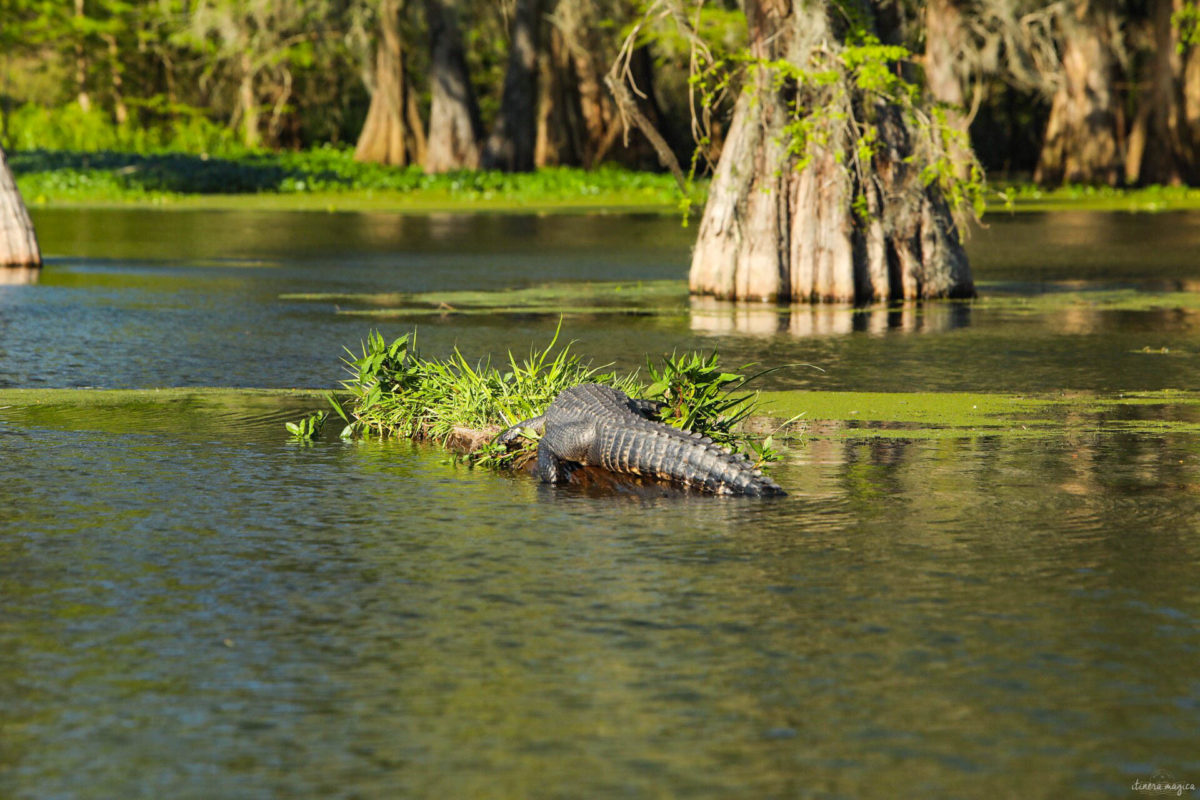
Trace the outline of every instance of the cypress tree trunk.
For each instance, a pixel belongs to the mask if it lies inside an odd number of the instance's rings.
[[[604,86],[603,76],[615,53],[609,43],[611,36],[597,35],[598,29],[594,5],[583,3],[562,3],[557,7],[555,24],[562,37],[562,44],[575,79],[574,88],[581,127],[581,159],[584,167],[590,168],[605,157],[619,134],[620,125],[615,108]]]
[[[75,81],[77,89],[77,101],[84,112],[89,111],[91,107],[91,100],[87,85],[89,66],[84,44],[81,33],[77,31],[74,35],[76,39],[74,47],[75,69]],[[74,16],[79,23],[86,18],[84,0],[74,0]]]
[[[237,108],[235,115],[242,130],[243,144],[248,148],[256,148],[261,144],[260,125],[260,118],[257,95],[255,87],[255,76],[250,53],[243,53],[240,60],[241,72],[241,79],[239,83]]]
[[[431,99],[428,146],[424,163],[427,172],[441,172],[458,169],[477,169],[480,161],[480,145],[483,135],[477,102],[466,62],[462,36],[457,19],[457,0],[428,0],[426,5],[431,44],[431,70],[430,77]]]
[[[964,82],[966,77],[960,73],[957,62],[958,55],[967,47],[963,26],[962,12],[957,0],[928,0],[925,16],[926,36],[926,50],[924,56],[924,70],[927,88],[933,100],[951,106],[946,112],[947,123],[967,141],[971,116],[965,108]],[[961,146],[951,147],[956,162],[960,162],[959,174],[965,176],[970,156]]]
[[[1153,52],[1147,66],[1148,73],[1143,83],[1148,89],[1141,99],[1139,111],[1130,135],[1126,164],[1126,178],[1130,183],[1165,184],[1196,183],[1200,176],[1200,59],[1194,48],[1179,52],[1179,31],[1171,24],[1172,14],[1183,7],[1183,0],[1155,0],[1152,7]]]
[[[31,219],[18,191],[4,152],[0,149],[0,267],[37,267],[41,265],[41,257]]]
[[[926,83],[931,95],[938,101],[961,107],[964,103],[962,78],[957,72],[955,62],[957,53],[963,48],[961,12],[954,0],[929,0],[925,12],[926,46],[924,61]]]
[[[128,109],[124,101],[123,78],[123,66],[120,60],[120,52],[116,37],[110,34],[105,34],[102,38],[106,42],[109,59],[110,83],[113,106],[114,121],[120,126],[125,124],[128,120]]]
[[[383,0],[380,9],[380,36],[376,51],[375,84],[366,120],[355,149],[355,160],[401,166],[422,161],[425,155],[425,138],[416,105],[415,93],[411,91],[405,67],[403,45],[400,27],[400,16],[403,11],[403,0]]]
[[[1117,140],[1116,109],[1117,99],[1113,84],[1113,54],[1102,12],[1089,10],[1089,2],[1078,2],[1075,17],[1067,28],[1063,47],[1061,85],[1054,95],[1039,162],[1034,175],[1035,182],[1046,185],[1077,183],[1116,185],[1122,176]]]
[[[535,167],[538,53],[538,37],[541,24],[541,0],[516,0],[511,26],[509,56],[503,89],[500,109],[484,148],[481,161],[483,167],[508,171],[529,171]]]
[[[542,49],[539,58],[539,97],[535,151],[535,166],[579,165],[585,162],[588,131],[581,104],[581,97],[574,59],[570,56],[561,31],[552,27],[548,32],[548,45]]]
[[[788,147],[794,134],[785,128],[799,116],[821,114],[834,97],[854,97],[856,91],[846,78],[826,95],[764,67],[754,71],[736,104],[734,114],[710,190],[693,256],[690,277],[691,292],[735,299],[851,302],[974,295],[970,270],[949,208],[936,185],[920,180],[921,159],[909,121],[898,108],[860,96],[845,111],[873,122],[879,140],[867,164],[855,172],[847,167],[862,143],[854,138],[857,129],[822,119],[821,132],[810,136],[802,154]],[[782,59],[802,70],[827,67],[828,42],[841,41],[827,4],[802,0],[745,0],[752,57],[767,62]]]

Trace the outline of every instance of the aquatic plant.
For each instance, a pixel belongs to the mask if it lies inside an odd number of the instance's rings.
[[[468,463],[496,467],[519,466],[536,453],[537,435],[526,430],[515,448],[496,444],[496,434],[522,420],[539,416],[564,389],[587,382],[609,385],[635,397],[661,402],[660,419],[665,423],[701,433],[726,446],[744,450],[757,463],[774,459],[774,448],[757,443],[737,426],[755,411],[756,394],[741,392],[747,380],[742,374],[721,370],[717,354],[666,355],[659,366],[647,361],[651,384],[642,383],[637,373],[621,375],[586,362],[567,345],[558,348],[561,326],[547,346],[534,349],[521,361],[510,353],[507,362],[499,368],[486,359],[473,364],[458,350],[446,361],[421,357],[416,347],[416,333],[406,334],[389,343],[376,331],[363,342],[360,354],[349,350],[345,362],[352,377],[342,383],[342,398],[329,395],[330,404],[346,424],[341,435],[345,438],[370,435],[400,436],[433,441],[460,454]]]
[[[285,426],[295,439],[306,442],[314,440],[320,435],[328,416],[327,412],[321,411],[310,415],[304,418],[297,423],[287,422]]]

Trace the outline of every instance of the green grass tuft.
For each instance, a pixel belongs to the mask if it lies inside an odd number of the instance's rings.
[[[343,383],[344,403],[329,396],[334,408],[346,423],[342,437],[381,435],[430,440],[461,453],[468,463],[496,467],[519,466],[536,452],[537,438],[529,431],[514,449],[495,443],[496,434],[522,421],[539,415],[567,388],[589,382],[612,386],[632,396],[662,402],[661,421],[709,436],[716,442],[745,451],[755,461],[771,460],[774,451],[756,444],[737,426],[754,411],[756,394],[739,393],[746,381],[743,375],[722,371],[717,354],[664,357],[661,367],[647,363],[652,382],[645,385],[636,374],[623,375],[586,363],[566,345],[558,348],[559,330],[549,344],[520,360],[510,353],[506,364],[496,368],[489,359],[473,364],[458,350],[447,360],[426,359],[417,352],[415,334],[405,334],[388,344],[377,331],[369,335],[358,354],[350,351],[346,363],[352,377]]]

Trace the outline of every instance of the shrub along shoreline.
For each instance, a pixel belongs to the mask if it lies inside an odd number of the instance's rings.
[[[704,201],[708,182],[698,179],[686,200],[670,175],[605,166],[592,170],[555,166],[524,174],[477,170],[428,175],[417,167],[396,168],[356,162],[347,148],[323,147],[308,151],[213,156],[175,152],[139,153],[113,151],[17,150],[7,154],[23,198],[30,207],[140,207],[170,209],[436,212],[610,212],[677,213],[686,208],[699,209]],[[1200,188],[1155,186],[1133,189],[1081,186],[1045,189],[1021,182],[995,182],[987,193],[987,214],[1035,211],[1076,210],[1149,212],[1200,209]]]

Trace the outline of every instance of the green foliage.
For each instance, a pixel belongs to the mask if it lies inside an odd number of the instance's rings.
[[[8,156],[22,194],[32,202],[41,197],[63,200],[165,194],[209,194],[264,193],[299,194],[374,191],[439,193],[454,198],[487,200],[500,197],[516,203],[558,199],[577,201],[594,196],[598,202],[618,194],[631,202],[674,204],[677,191],[670,176],[605,167],[593,170],[565,167],[546,168],[528,173],[504,173],[497,171],[461,171],[429,175],[416,166],[400,168],[356,162],[350,150],[328,146],[302,152],[249,152],[227,138],[224,156],[194,155],[147,146],[144,152],[31,149],[15,149]],[[204,136],[201,122],[192,132],[198,139]]]
[[[801,63],[786,58],[768,59],[754,56],[748,48],[702,64],[690,77],[701,108],[714,104],[734,85],[758,86],[784,99],[790,115],[779,136],[794,169],[805,170],[818,152],[827,152],[855,176],[859,194],[852,200],[853,210],[862,221],[869,215],[868,203],[860,191],[873,180],[879,157],[893,157],[894,142],[886,142],[880,132],[881,114],[899,112],[908,130],[915,132],[909,153],[901,154],[906,163],[916,164],[921,187],[936,185],[954,210],[982,214],[986,189],[982,170],[972,157],[964,166],[963,157],[971,152],[968,138],[950,124],[944,107],[925,108],[921,85],[907,79],[899,66],[915,58],[905,46],[884,44],[867,29],[872,24],[855,3],[839,5],[851,28],[841,43],[815,47],[811,58]],[[695,175],[700,156],[710,144],[705,135],[699,139],[690,175]]]
[[[113,152],[132,153],[164,153],[171,152],[239,156],[248,153],[230,130],[211,121],[200,110],[178,104],[168,104],[161,96],[146,100],[133,100],[129,103],[136,113],[142,112],[146,119],[118,125],[107,112],[94,108],[84,111],[77,102],[54,108],[28,103],[12,111],[7,118],[8,148],[15,151],[65,151],[73,153]]]
[[[621,376],[586,363],[566,345],[558,349],[558,331],[546,348],[534,349],[521,361],[510,353],[507,363],[498,369],[488,361],[472,364],[457,349],[448,360],[425,359],[416,351],[416,334],[405,334],[388,344],[377,331],[369,335],[358,354],[350,352],[346,362],[351,378],[342,384],[347,401],[344,406],[331,398],[335,411],[348,423],[343,436],[365,435],[404,436],[446,444],[464,440],[473,442],[464,458],[471,464],[498,467],[520,464],[536,452],[537,438],[533,431],[526,431],[518,447],[508,448],[493,441],[496,434],[521,421],[539,416],[563,390],[586,382],[599,383],[663,404],[660,418],[668,424],[702,433],[725,445],[748,448],[757,458],[763,449],[749,447],[749,438],[734,429],[754,410],[754,395],[736,395],[725,388],[733,382],[739,389],[747,380],[741,375],[721,371],[716,354],[665,357],[661,366],[648,365],[652,383],[645,386],[636,375]]]
[[[534,349],[522,362],[511,355],[505,369],[497,369],[488,361],[472,364],[457,349],[448,360],[426,359],[416,350],[416,334],[406,334],[388,344],[378,332],[369,335],[360,353],[345,360],[352,377],[342,385],[349,399],[348,435],[397,435],[446,443],[457,434],[475,435],[479,432],[494,432],[540,414],[563,389],[589,381],[625,388],[630,383],[586,364],[566,346],[554,352],[558,333],[545,349]],[[508,464],[528,454],[519,449],[511,453],[500,447],[490,446],[475,450],[468,457],[473,463]]]
[[[1177,45],[1178,52],[1183,53],[1200,42],[1200,5],[1189,0],[1185,2],[1172,14],[1171,23],[1178,33],[1179,41]]]
[[[315,439],[320,435],[328,416],[327,412],[321,411],[308,416],[297,423],[288,422],[284,425],[296,440],[307,442]]]
[[[1153,212],[1172,210],[1194,210],[1200,208],[1200,190],[1194,187],[1154,185],[1134,188],[1071,184],[1049,190],[1031,183],[998,185],[993,187],[989,206],[1009,211],[1041,211],[1057,209]]]
[[[662,421],[675,427],[692,431],[701,431],[721,444],[736,445],[741,441],[733,428],[752,412],[754,405],[752,395],[735,395],[725,389],[730,384],[736,383],[739,387],[745,383],[744,375],[725,372],[719,368],[719,355],[715,352],[707,356],[696,353],[681,355],[674,353],[658,366],[647,360],[647,370],[651,379],[651,384],[643,389],[643,397],[665,404],[659,414]]]

